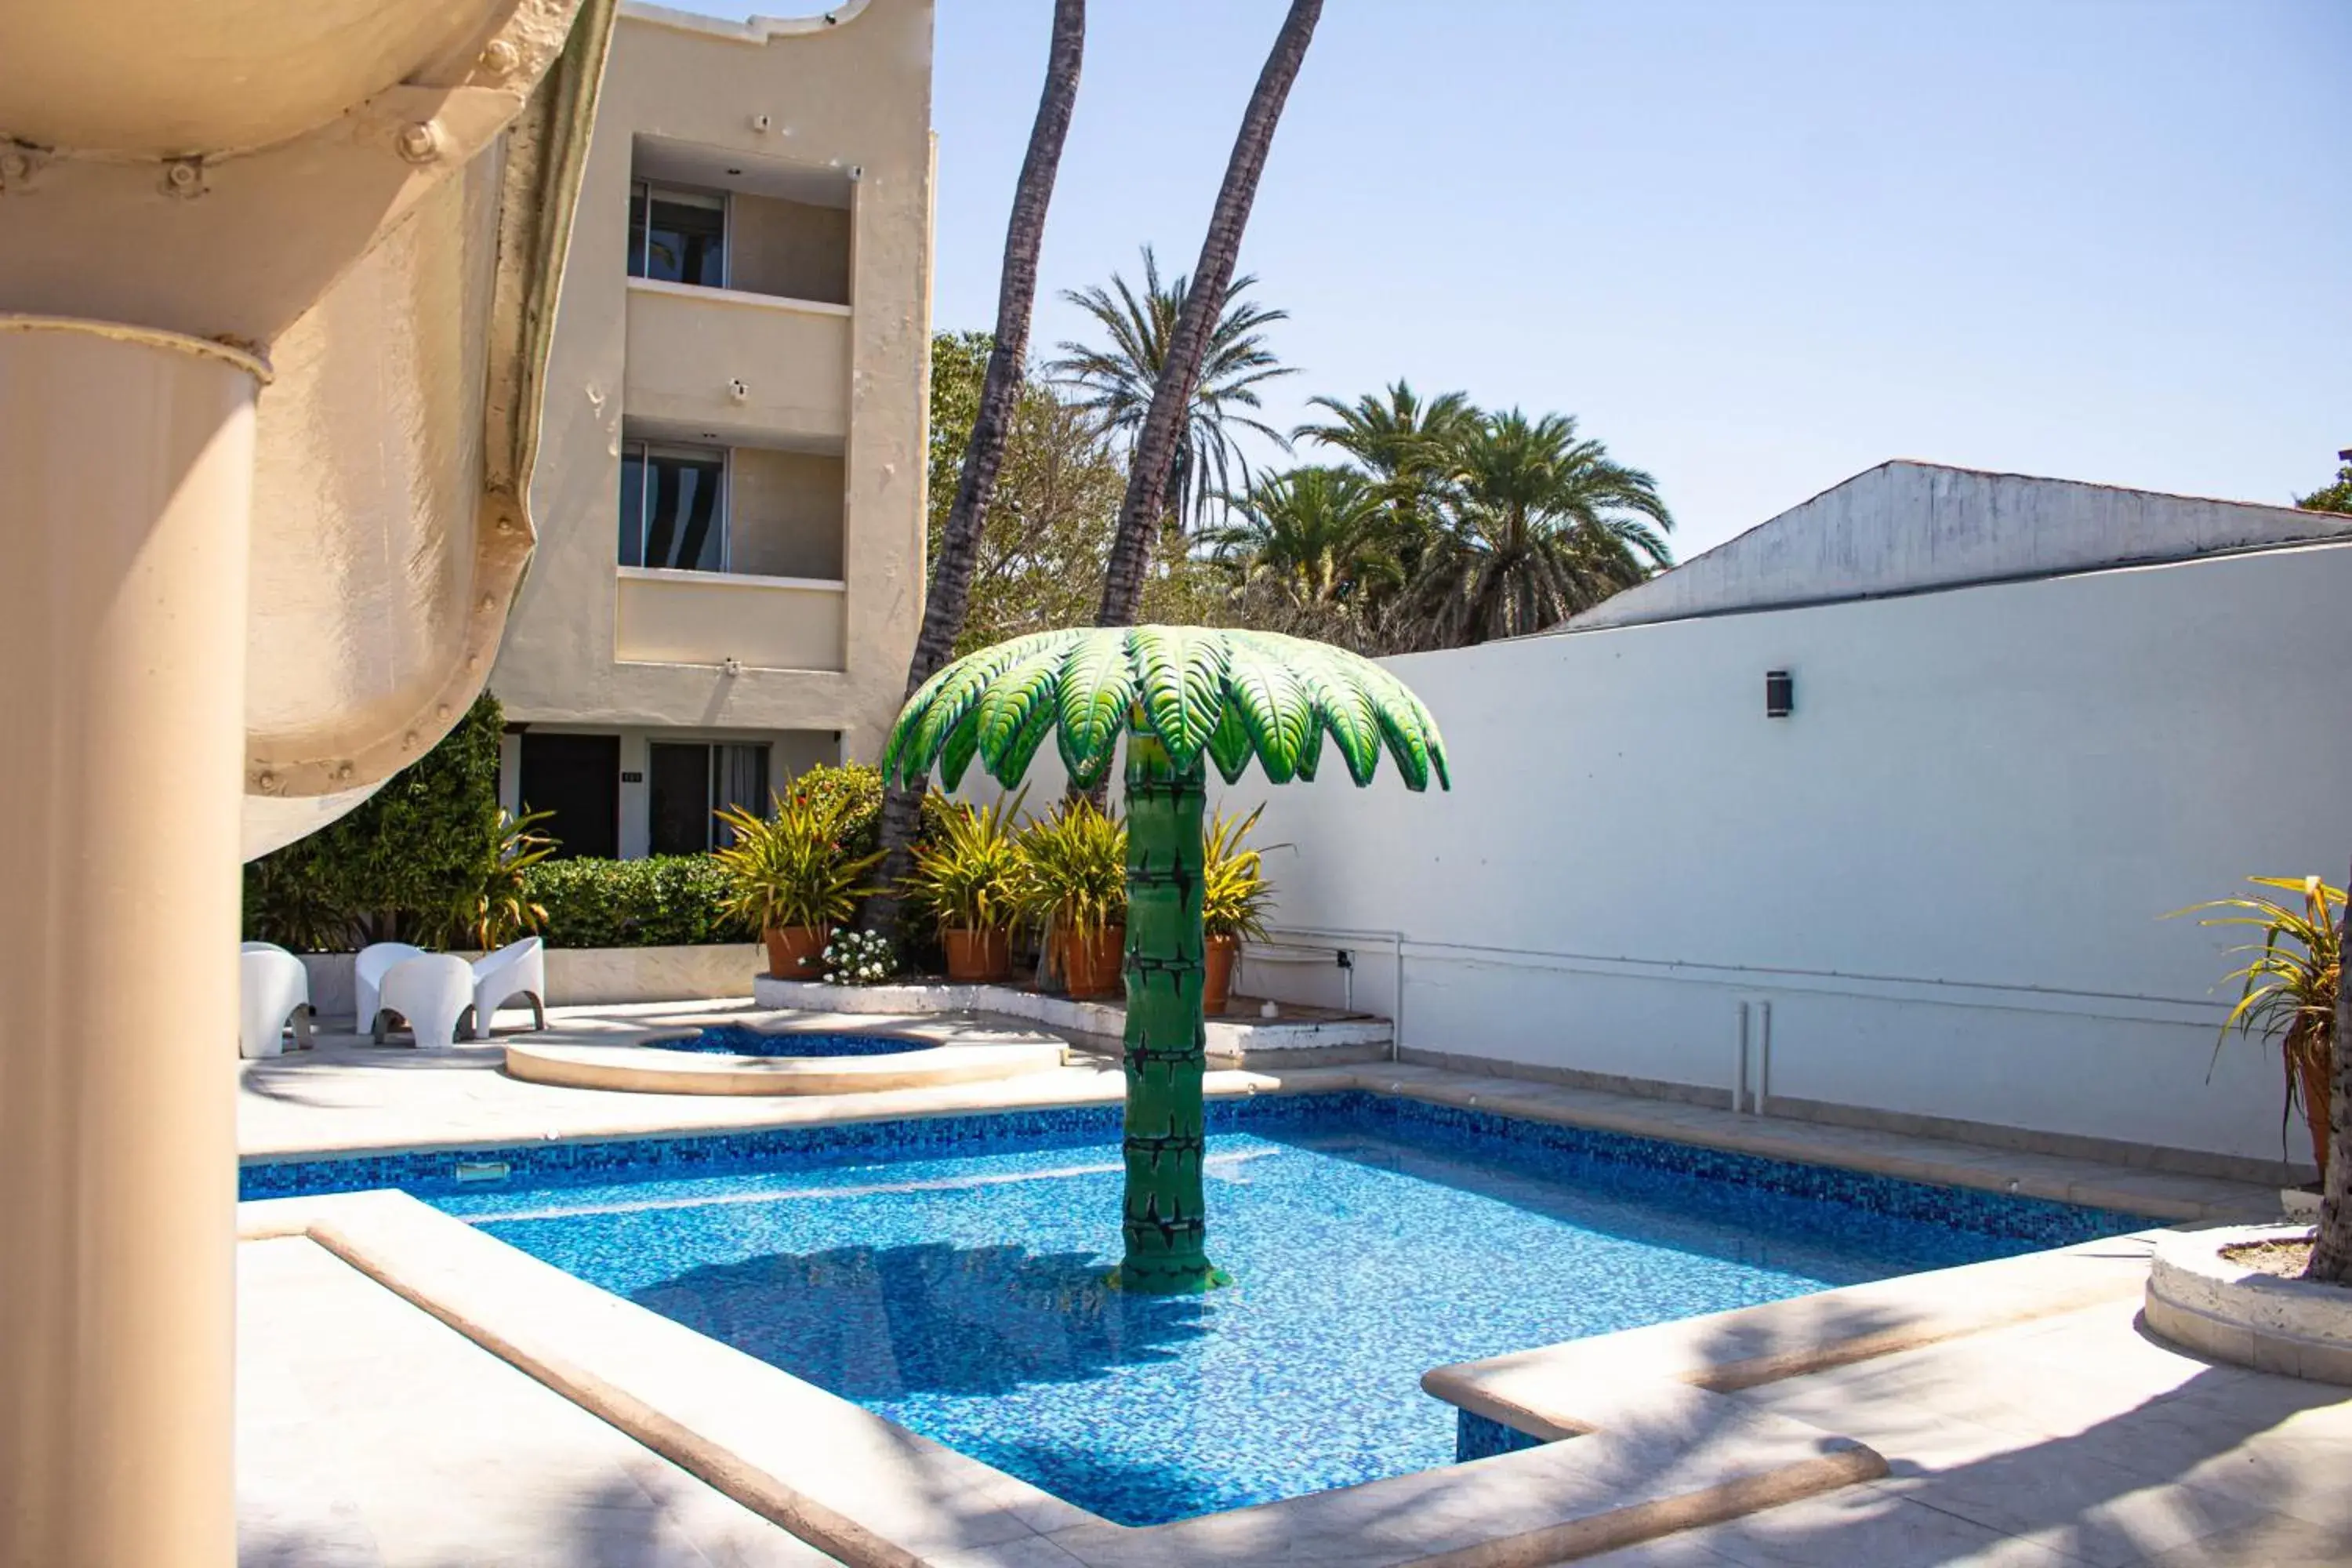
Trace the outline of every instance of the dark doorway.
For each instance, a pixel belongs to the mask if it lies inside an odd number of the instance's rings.
[[[699,854],[709,848],[711,823],[710,760],[712,748],[707,744],[655,743],[649,746],[649,852],[655,854]]]
[[[538,829],[560,840],[558,857],[618,858],[619,813],[619,738],[612,735],[548,734],[530,731],[521,737],[520,801],[526,810],[551,811],[554,815]]]

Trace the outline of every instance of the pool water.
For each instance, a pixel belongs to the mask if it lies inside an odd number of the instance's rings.
[[[961,1152],[931,1140],[896,1158],[853,1150],[713,1170],[570,1171],[492,1192],[435,1192],[431,1201],[562,1268],[1117,1522],[1147,1525],[1453,1463],[1456,1413],[1418,1388],[1430,1367],[2137,1228],[2131,1216],[1832,1172],[1353,1095],[1293,1104],[1213,1136],[1208,1169],[1212,1254],[1237,1283],[1200,1299],[1127,1297],[1100,1283],[1117,1256],[1121,1182],[1114,1122],[1097,1116],[1088,1133],[1000,1138]]]
[[[903,1037],[856,1033],[763,1032],[738,1023],[706,1027],[694,1036],[649,1041],[653,1047],[700,1053],[766,1058],[835,1058],[895,1055],[932,1048],[933,1042]]]

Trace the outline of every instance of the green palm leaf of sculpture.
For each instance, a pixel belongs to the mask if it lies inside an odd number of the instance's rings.
[[[893,728],[882,762],[886,782],[913,784],[952,761],[958,727],[978,715],[973,742],[984,770],[1007,788],[1019,784],[1047,728],[1056,731],[1061,760],[1073,777],[1098,776],[1136,719],[1159,740],[1181,772],[1207,753],[1229,713],[1272,783],[1311,778],[1323,735],[1328,733],[1359,784],[1371,782],[1383,749],[1393,758],[1409,789],[1423,790],[1431,778],[1450,789],[1445,755],[1435,721],[1404,684],[1378,665],[1329,645],[1267,632],[1149,626],[1130,628],[1082,628],[1034,634],[985,648],[945,667],[909,699]]]
[[[974,760],[1008,789],[1018,784],[1050,731],[1072,780],[1091,788],[1125,742],[1128,844],[1124,1258],[1112,1281],[1124,1289],[1158,1293],[1201,1291],[1225,1280],[1206,1258],[1203,1195],[1205,1031],[1202,1009],[1204,763],[1235,784],[1255,758],[1273,784],[1314,780],[1327,734],[1359,785],[1370,784],[1384,749],[1410,790],[1451,784],[1437,724],[1405,685],[1381,667],[1331,646],[1265,632],[1150,626],[1043,632],[985,648],[943,668],[910,698],[894,726],[881,763],[884,780],[915,787],[935,768],[952,790]]]

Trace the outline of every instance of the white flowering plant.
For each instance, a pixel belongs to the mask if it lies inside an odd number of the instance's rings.
[[[825,984],[875,984],[887,980],[898,972],[898,963],[889,938],[878,932],[839,931],[828,941],[821,954]]]

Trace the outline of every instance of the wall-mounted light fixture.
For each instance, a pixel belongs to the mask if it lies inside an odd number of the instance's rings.
[[[1769,718],[1789,717],[1793,711],[1793,681],[1791,672],[1785,670],[1770,670],[1766,673],[1766,711]]]

